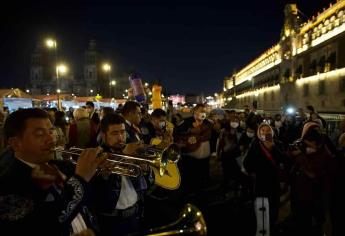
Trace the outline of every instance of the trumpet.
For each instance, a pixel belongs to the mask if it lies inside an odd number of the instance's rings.
[[[148,164],[158,169],[160,177],[166,173],[166,168],[169,163],[175,163],[179,160],[180,156],[180,150],[176,144],[171,144],[167,146],[154,145],[146,145],[143,149],[139,150],[138,155],[129,155],[113,153],[103,152],[98,155],[107,155],[106,163],[105,167],[99,167],[97,171],[101,173],[104,172],[109,172],[115,174],[132,177],[137,177],[143,173],[142,169],[140,164]],[[76,164],[78,158],[84,149],[74,147],[67,150],[60,148],[56,148],[53,150],[57,153],[61,153],[64,159]]]

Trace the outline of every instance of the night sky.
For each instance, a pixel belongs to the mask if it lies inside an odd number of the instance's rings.
[[[201,93],[208,94],[221,91],[223,78],[232,73],[234,69],[240,69],[278,41],[283,22],[283,9],[286,3],[295,2],[303,13],[302,19],[310,18],[336,0],[307,0],[295,1],[273,0],[222,1],[218,0],[177,0],[173,1],[161,0],[139,0],[105,1],[101,0],[87,1],[73,0],[69,1],[28,1],[3,7],[0,16],[1,83],[0,87],[20,87],[24,88],[29,79],[30,54],[39,40],[43,40],[47,36],[52,35],[58,39],[58,55],[71,65],[73,74],[82,73],[82,64],[84,52],[90,39],[95,39],[104,56],[111,61],[117,74],[124,74],[134,70],[140,73],[145,81],[160,80],[165,90],[171,93]]]

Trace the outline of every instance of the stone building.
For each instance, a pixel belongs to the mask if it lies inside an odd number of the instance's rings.
[[[301,22],[296,4],[289,4],[284,8],[285,20],[281,33],[280,41],[274,45],[256,59],[224,80],[224,94],[227,106],[240,109],[247,105],[257,104],[258,109],[269,111],[278,111],[288,106],[299,107],[303,108],[307,105],[313,105],[319,112],[336,113],[345,112],[345,0],[338,0],[335,4],[331,5],[321,13],[305,22]]]

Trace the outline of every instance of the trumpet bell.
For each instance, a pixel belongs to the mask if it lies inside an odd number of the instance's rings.
[[[179,219],[172,223],[165,226],[155,228],[151,229],[147,232],[140,235],[153,236],[179,235],[188,235],[203,236],[207,235],[207,227],[202,213],[197,207],[193,205],[188,203],[183,209],[180,214]]]

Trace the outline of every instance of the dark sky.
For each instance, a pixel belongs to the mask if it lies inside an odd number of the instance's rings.
[[[33,50],[37,41],[42,40],[47,36],[54,35],[58,41],[59,56],[65,59],[75,73],[82,73],[81,65],[84,51],[90,39],[95,39],[106,57],[112,61],[114,69],[119,73],[127,73],[134,70],[140,73],[145,81],[160,80],[167,92],[190,93],[213,93],[222,89],[222,80],[234,70],[244,66],[278,41],[283,21],[283,8],[287,2],[297,2],[299,8],[304,14],[304,19],[311,17],[336,0],[303,0],[297,1],[275,0],[249,0],[243,1],[223,0],[177,0],[173,1],[163,0],[118,0],[106,1],[102,0],[86,1],[75,0],[65,1],[26,1],[3,8],[0,17],[0,41],[1,59],[0,63],[1,81],[0,87],[24,87],[29,77],[30,54]]]

